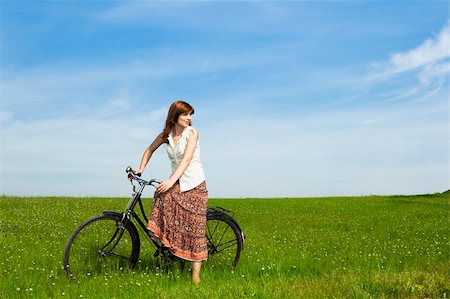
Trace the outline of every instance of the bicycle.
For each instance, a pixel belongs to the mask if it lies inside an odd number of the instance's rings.
[[[153,256],[162,258],[165,262],[170,262],[179,258],[172,255],[168,249],[162,245],[146,227],[147,219],[141,198],[143,190],[147,186],[157,187],[160,181],[155,179],[147,181],[141,178],[132,171],[131,167],[127,167],[126,172],[132,186],[132,193],[123,213],[108,210],[87,220],[76,228],[67,241],[64,253],[63,266],[66,273],[71,276],[88,275],[104,271],[130,269],[135,266],[139,258],[141,242],[136,224],[151,243],[155,246],[156,250]],[[244,247],[245,236],[237,221],[233,217],[232,212],[220,207],[207,207],[206,235],[208,248],[208,263],[212,263],[212,267],[227,267],[234,271]],[[139,203],[141,215],[134,210]]]

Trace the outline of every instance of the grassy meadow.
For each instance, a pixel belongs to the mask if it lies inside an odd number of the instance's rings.
[[[132,271],[106,273],[70,280],[62,270],[62,259],[66,241],[74,229],[85,220],[106,210],[123,210],[128,199],[122,198],[0,197],[0,298],[44,298],[48,297],[87,298],[331,298],[450,298],[449,259],[449,194],[443,194],[408,196],[377,196],[322,198],[236,199],[209,199],[209,206],[221,206],[233,211],[246,236],[245,247],[236,270],[232,273],[226,269],[208,268],[207,262],[202,269],[202,283],[198,287],[191,285],[189,266],[183,270],[176,265],[168,269],[160,269],[152,260],[153,246],[142,237],[140,260]],[[148,210],[151,204],[151,199],[144,201]]]

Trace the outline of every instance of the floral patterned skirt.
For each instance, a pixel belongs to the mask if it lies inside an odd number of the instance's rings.
[[[147,228],[176,256],[182,259],[190,261],[202,261],[207,259],[208,253],[205,233],[206,227],[206,214],[208,197],[208,193],[205,181],[193,189],[181,193],[178,180],[169,190],[163,193],[155,192],[150,219],[148,223]]]

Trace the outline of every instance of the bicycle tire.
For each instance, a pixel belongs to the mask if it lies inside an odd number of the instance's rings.
[[[208,249],[208,259],[207,264],[209,267],[216,268],[230,267],[233,272],[240,258],[241,252],[243,249],[244,241],[242,233],[239,227],[231,216],[221,212],[213,211],[215,212],[208,212],[207,215],[206,234]]]
[[[116,213],[109,213],[96,216],[89,219],[79,226],[75,230],[69,238],[65,248],[63,265],[66,273],[71,276],[88,276],[111,270],[121,270],[132,269],[136,263],[138,259],[140,248],[140,242],[139,235],[136,228],[132,222],[128,221],[124,227],[122,224],[122,214]]]

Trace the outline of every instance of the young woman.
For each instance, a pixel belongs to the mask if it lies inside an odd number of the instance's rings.
[[[188,103],[181,101],[175,101],[169,109],[163,132],[159,134],[143,154],[140,166],[134,173],[142,173],[155,150],[164,143],[172,168],[172,173],[170,177],[159,185],[155,193],[150,219],[147,227],[175,256],[192,262],[192,282],[196,284],[200,282],[200,275],[201,261],[207,260],[208,254],[205,234],[206,224],[206,214],[208,195],[203,168],[200,159],[199,134],[191,125],[191,120],[194,110]]]

